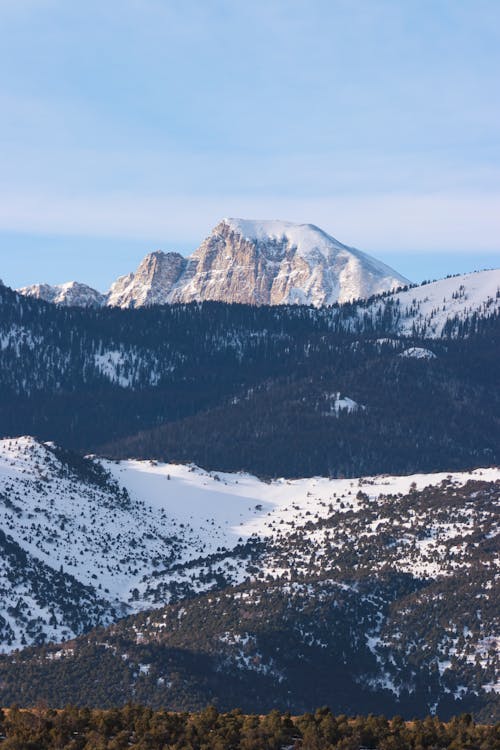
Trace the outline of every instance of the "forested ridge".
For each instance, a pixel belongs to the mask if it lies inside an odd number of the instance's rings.
[[[338,475],[352,476],[380,472],[400,473],[492,465],[500,460],[499,388],[497,372],[500,325],[498,314],[482,318],[475,314],[463,320],[449,320],[440,338],[425,339],[425,328],[405,337],[398,334],[398,320],[412,311],[402,310],[390,297],[318,309],[298,306],[258,307],[207,302],[129,310],[61,308],[21,296],[0,286],[0,420],[2,436],[30,434],[85,452],[103,452],[112,457],[142,457],[194,462],[218,470],[248,470],[263,476]],[[420,359],[401,355],[416,346],[436,356]],[[353,410],[332,408],[336,397],[356,402]]]

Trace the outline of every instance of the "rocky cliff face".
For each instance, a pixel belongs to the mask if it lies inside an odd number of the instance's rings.
[[[107,297],[107,304],[111,306],[134,307],[157,304],[163,304],[170,301],[170,297],[172,290],[183,274],[188,263],[186,258],[175,252],[165,253],[157,251],[146,256],[135,272],[118,278],[111,287]]]
[[[343,245],[314,225],[275,221],[252,221],[237,219],[223,219],[190,258],[182,283],[172,289],[171,298],[176,301],[207,299],[254,304],[311,304],[317,306],[366,297],[409,283],[406,279],[392,269],[358,250]]]
[[[325,305],[367,297],[407,284],[408,280],[389,267],[360,251],[342,244],[314,225],[275,221],[254,221],[239,219],[223,219],[188,259],[175,252],[154,252],[145,257],[135,272],[119,278],[112,286],[106,297],[86,286],[87,294],[80,294],[81,303],[74,301],[78,295],[58,292],[69,285],[54,287],[36,285],[18,291],[62,304],[106,304],[112,306],[129,307],[201,300],[211,300],[262,305],[295,304]]]
[[[74,281],[57,285],[41,284],[36,284],[18,289],[21,294],[34,297],[49,302],[65,306],[92,307],[99,307],[105,304],[107,299],[106,295],[101,293],[87,285]]]

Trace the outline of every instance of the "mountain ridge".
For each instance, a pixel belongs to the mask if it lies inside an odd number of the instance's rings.
[[[125,309],[105,308],[91,310],[49,304],[0,287],[0,436],[31,434],[89,453],[105,448],[108,455],[185,460],[214,468],[230,470],[248,469],[263,476],[287,475],[396,473],[484,465],[498,460],[497,384],[495,377],[500,326],[500,271],[490,271],[451,279],[359,302],[322,308],[299,306],[250,306],[208,302]],[[342,408],[355,402],[360,408]]]
[[[144,257],[135,272],[119,277],[105,295],[75,281],[60,285],[36,284],[18,289],[20,293],[64,305],[137,307],[145,305],[210,300],[251,304],[309,304],[320,306],[362,298],[408,284],[408,280],[385,264],[363,252],[339,242],[315,225],[273,220],[255,220],[226,218],[219,222],[191,256],[185,257],[176,252],[155,251]],[[80,287],[80,293],[75,295],[72,285]]]
[[[30,285],[16,290],[21,294],[55,304],[66,306],[91,307],[100,307],[104,305],[106,301],[106,295],[85,284],[73,281],[54,285],[50,285],[45,283]]]

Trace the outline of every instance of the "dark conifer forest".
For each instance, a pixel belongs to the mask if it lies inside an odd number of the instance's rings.
[[[450,322],[441,338],[425,339],[425,327],[408,338],[397,334],[398,321],[405,314],[391,300],[377,308],[369,301],[317,309],[306,307],[256,307],[207,302],[129,310],[61,308],[21,296],[0,286],[0,334],[4,336],[0,354],[0,428],[2,437],[29,434],[83,452],[103,452],[113,458],[140,457],[196,463],[208,469],[249,471],[262,476],[352,476],[382,472],[405,473],[485,466],[499,462],[500,443],[498,357],[500,326],[498,315]],[[421,360],[400,355],[414,346],[430,350],[436,357]],[[354,409],[335,409],[335,400],[349,398],[357,404]]]

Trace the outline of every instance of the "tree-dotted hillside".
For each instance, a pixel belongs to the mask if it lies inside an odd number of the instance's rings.
[[[230,585],[223,575],[223,559],[216,555],[205,560],[206,592],[169,590],[169,570],[155,569],[147,586],[161,598],[173,594],[169,605],[142,612],[62,643],[27,649],[0,657],[0,703],[30,705],[42,697],[52,706],[72,704],[100,707],[122,706],[131,701],[176,711],[197,710],[210,703],[229,711],[236,705],[253,714],[286,708],[295,714],[313,710],[319,704],[329,704],[336,713],[371,713],[400,714],[407,718],[435,713],[445,718],[467,711],[483,721],[492,722],[500,717],[498,633],[499,591],[495,561],[498,550],[498,482],[475,479],[462,483],[451,479],[419,490],[412,484],[405,494],[390,484],[386,494],[372,493],[373,480],[347,481],[342,494],[326,494],[328,481],[310,487],[301,513],[293,514],[300,501],[295,490],[279,514],[267,513],[258,543],[239,584]]]

